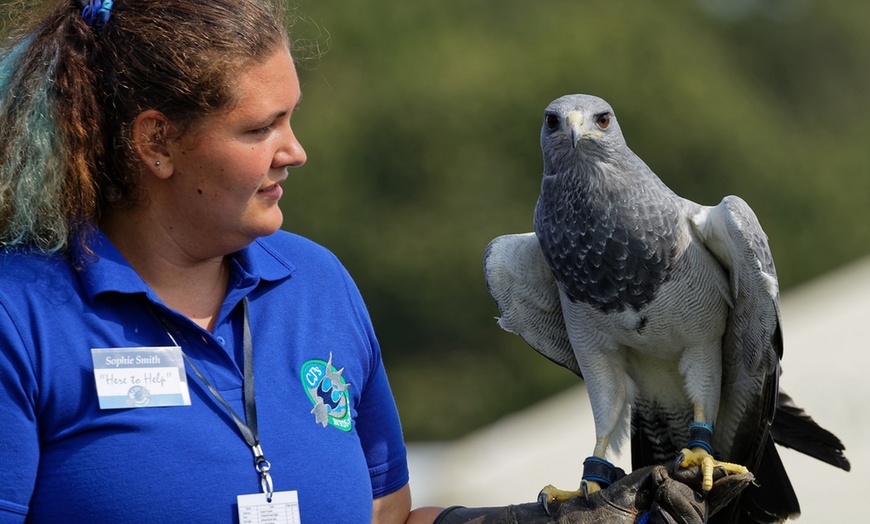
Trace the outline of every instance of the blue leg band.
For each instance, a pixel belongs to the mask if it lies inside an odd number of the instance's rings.
[[[594,481],[600,483],[605,488],[623,476],[624,472],[605,459],[593,456],[589,456],[584,462],[584,469],[582,479],[588,481]]]
[[[689,430],[690,436],[687,448],[701,447],[711,455],[713,454],[712,445],[712,426],[704,423],[694,422],[689,425]]]

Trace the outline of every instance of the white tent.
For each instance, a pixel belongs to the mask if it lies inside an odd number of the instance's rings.
[[[787,292],[782,301],[785,347],[781,386],[821,425],[838,435],[846,446],[846,454],[853,466],[850,474],[782,447],[781,454],[802,506],[802,524],[864,521],[863,488],[870,461],[870,451],[863,446],[870,441],[870,359],[870,259],[866,259]],[[583,460],[594,443],[593,423],[585,389],[580,385],[453,442],[409,445],[413,505],[463,505],[471,507],[514,504],[533,501],[543,485],[551,484],[568,489],[578,486]],[[628,471],[631,462],[625,455],[610,458]]]

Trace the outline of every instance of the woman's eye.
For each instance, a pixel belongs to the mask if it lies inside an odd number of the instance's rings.
[[[254,133],[252,134],[263,135],[267,133],[271,130],[273,126],[270,123],[270,125],[255,129],[250,132]]]
[[[611,117],[608,113],[604,113],[597,116],[596,121],[597,124],[600,129],[606,129],[609,125],[611,121]]]
[[[554,131],[558,129],[560,122],[560,120],[558,116],[552,113],[547,113],[545,116],[545,125],[549,131]]]

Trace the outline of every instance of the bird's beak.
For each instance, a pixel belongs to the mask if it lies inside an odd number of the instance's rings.
[[[573,111],[568,113],[566,122],[568,134],[572,142],[574,148],[582,137],[583,114],[578,111]]]

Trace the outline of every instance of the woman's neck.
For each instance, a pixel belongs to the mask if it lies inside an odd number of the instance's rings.
[[[224,256],[201,257],[196,254],[169,232],[156,227],[142,227],[155,224],[146,217],[134,217],[127,213],[116,213],[102,224],[102,230],[137,273],[167,306],[179,312],[208,331],[212,331],[225,297],[229,275],[229,269]]]
[[[221,259],[193,267],[182,268],[167,265],[163,270],[156,270],[140,271],[138,267],[131,262],[134,268],[167,306],[177,311],[208,331],[213,331],[220,310],[226,294],[229,272],[227,263]]]

